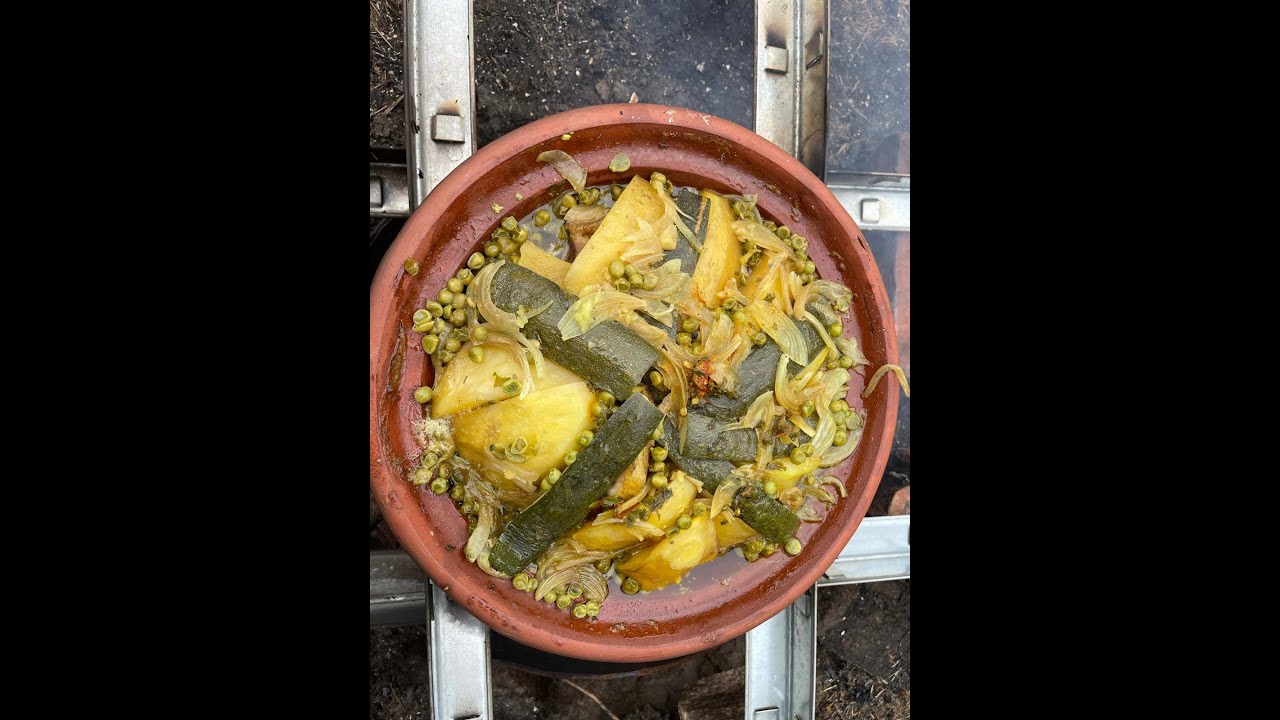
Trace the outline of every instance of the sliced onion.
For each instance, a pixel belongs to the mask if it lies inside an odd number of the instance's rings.
[[[725,429],[756,428],[774,415],[774,391],[770,390],[759,395],[737,423],[730,425]]]
[[[579,297],[562,316],[557,325],[563,339],[567,340],[584,334],[607,320],[617,320],[623,317],[625,313],[649,309],[649,301],[613,289],[600,289]]]
[[[809,356],[804,337],[791,319],[772,304],[757,300],[746,306],[746,315],[753,321],[770,337],[777,343],[784,354],[801,365],[809,363]]]
[[[828,484],[833,485],[839,489],[840,497],[847,497],[847,492],[843,483],[841,480],[833,476],[825,476],[818,481],[818,485]]]
[[[541,376],[545,370],[545,361],[538,344],[525,337],[521,331],[528,318],[533,316],[546,309],[549,304],[531,313],[511,313],[498,308],[492,299],[491,290],[492,279],[505,260],[487,266],[474,276],[468,295],[474,300],[479,310],[492,329],[507,335],[527,351],[533,359],[533,367],[537,375]],[[519,397],[524,398],[532,389],[532,383],[526,383]],[[522,365],[529,361],[521,356],[519,359]]]
[[[824,453],[818,466],[824,468],[832,467],[839,464],[852,455],[860,441],[863,433],[863,427],[858,428],[847,431],[847,439],[845,445],[841,446],[833,446]]]
[[[833,340],[842,354],[851,358],[855,369],[861,366],[870,364],[867,358],[862,354],[857,345],[856,341],[847,338],[841,337]]]
[[[862,394],[862,398],[867,398],[873,392],[879,381],[888,371],[892,370],[896,375],[906,396],[910,398],[910,389],[904,372],[902,368],[895,364],[885,364],[874,372]]]
[[[731,502],[737,491],[741,486],[740,482],[729,480],[720,482],[713,496],[709,513],[709,517],[714,517]]]
[[[678,207],[667,191],[663,181],[651,177],[650,184],[662,200],[665,211],[663,221],[674,222],[677,229],[680,233],[697,251],[701,252],[701,248],[697,243],[695,235],[684,222]]]
[[[578,567],[576,582],[583,590],[583,597],[588,601],[603,602],[608,594],[608,584],[605,576],[591,565],[586,565]]]
[[[779,256],[792,257],[792,248],[762,225],[753,221],[737,220],[732,223],[733,230],[741,241],[754,243],[769,254]]]
[[[587,176],[586,171],[569,155],[561,150],[549,150],[542,153],[538,156],[537,160],[551,165],[576,191],[580,192],[584,190]]]
[[[793,313],[797,319],[803,319],[806,306],[813,296],[822,297],[838,305],[842,302],[846,303],[851,302],[852,294],[850,290],[841,284],[828,280],[816,279],[807,285],[803,285],[796,295]]]
[[[815,328],[823,342],[833,355],[837,353],[838,349],[826,329],[816,317],[810,311],[805,310],[800,318],[810,323]],[[803,307],[797,303],[796,308],[799,309]]]
[[[646,299],[670,303],[676,303],[682,299],[691,279],[690,275],[681,271],[681,259],[673,259],[652,270],[659,282],[653,290],[632,289],[632,294]]]
[[[647,480],[639,491],[633,496],[615,507],[614,512],[615,516],[626,512],[632,507],[636,505],[648,492],[651,486]]]

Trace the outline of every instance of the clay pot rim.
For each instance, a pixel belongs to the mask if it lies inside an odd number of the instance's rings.
[[[531,122],[480,149],[443,180],[413,214],[383,257],[370,288],[370,481],[383,514],[404,549],[452,599],[465,607],[473,602],[502,608],[502,599],[483,597],[482,588],[493,579],[471,564],[470,575],[455,574],[411,528],[408,508],[391,505],[386,496],[403,487],[403,480],[382,463],[379,430],[379,397],[385,388],[378,387],[375,369],[379,360],[382,327],[402,268],[396,258],[406,257],[446,209],[470,187],[464,178],[483,176],[511,158],[551,137],[616,124],[652,125],[669,130],[689,129],[713,135],[765,157],[797,180],[834,217],[844,234],[843,242],[851,243],[862,234],[853,220],[822,182],[796,159],[749,129],[715,116],[664,105],[640,104],[612,104],[574,109]],[[797,573],[788,589],[744,618],[721,627],[713,640],[675,631],[667,642],[627,647],[628,662],[675,658],[726,642],[750,630],[790,605],[825,573],[861,523],[884,471],[891,449],[899,400],[893,383],[880,422],[887,424],[877,448],[862,446],[858,452],[874,452],[869,488],[857,501],[853,519]],[[517,609],[503,615],[504,627],[495,626],[487,613],[474,613],[494,629],[519,642],[555,654],[603,662],[615,661],[618,646],[554,634],[554,628],[544,628]],[[895,328],[885,287],[870,251],[856,255],[874,295],[876,305],[867,312],[878,320],[878,332],[884,337],[887,362],[898,362]]]

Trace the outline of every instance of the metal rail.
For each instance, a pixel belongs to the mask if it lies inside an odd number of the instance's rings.
[[[755,24],[754,131],[801,160],[817,177],[824,177],[825,159],[828,60],[828,0],[755,0]]]

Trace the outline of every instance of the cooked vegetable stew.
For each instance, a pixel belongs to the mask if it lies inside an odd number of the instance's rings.
[[[815,522],[846,493],[840,480],[822,473],[853,455],[866,418],[847,403],[849,374],[868,364],[841,321],[853,300],[847,287],[817,277],[806,239],[760,216],[753,196],[725,196],[705,189],[675,188],[660,171],[612,186],[588,187],[584,170],[563,151],[542,154],[573,187],[522,219],[506,216],[491,237],[412,319],[412,330],[433,362],[435,382],[413,393],[426,412],[413,428],[422,451],[409,472],[408,482],[449,496],[467,520],[471,535],[462,552],[484,570],[583,620],[596,618],[613,582],[626,595],[678,584],[692,568],[736,549],[747,562],[804,552],[796,534],[800,521]],[[625,171],[631,162],[621,153],[610,166]]]

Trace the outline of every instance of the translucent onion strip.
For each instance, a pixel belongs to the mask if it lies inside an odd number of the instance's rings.
[[[895,364],[885,364],[874,372],[862,394],[862,398],[867,398],[873,392],[879,381],[888,371],[892,370],[896,375],[906,396],[910,398],[910,389],[904,372],[902,368]]]
[[[746,315],[778,344],[783,353],[802,366],[810,361],[804,337],[794,323],[793,320],[772,304],[757,300],[746,306]]]
[[[537,160],[551,165],[576,191],[580,192],[584,190],[587,177],[587,173],[577,161],[568,154],[561,150],[550,150],[542,153],[538,156]]]

